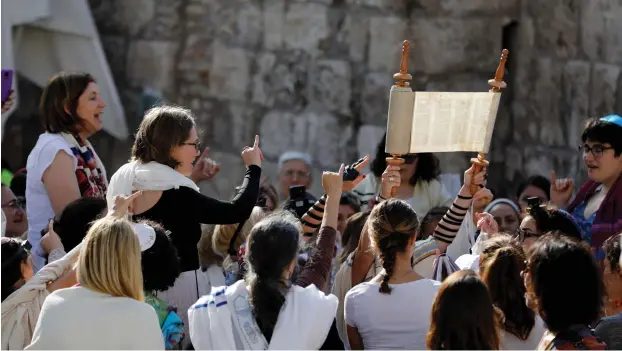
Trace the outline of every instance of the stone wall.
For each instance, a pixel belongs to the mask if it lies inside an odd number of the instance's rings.
[[[334,169],[343,161],[350,161],[367,152],[372,152],[384,131],[391,76],[398,69],[401,40],[411,40],[410,72],[414,76],[413,87],[420,90],[485,91],[496,69],[502,47],[510,49],[506,78],[507,85],[498,116],[491,149],[490,185],[500,193],[512,192],[519,181],[534,173],[548,175],[551,169],[583,180],[585,176],[576,147],[585,117],[622,111],[622,0],[157,0],[89,0],[117,84],[125,104],[131,130],[139,123],[139,93],[145,86],[161,90],[168,101],[190,107],[196,113],[203,141],[212,147],[212,156],[223,162],[223,174],[206,187],[225,197],[241,179],[243,170],[239,152],[258,132],[267,161],[266,172],[273,176],[278,155],[291,148],[309,152],[314,159],[316,180],[322,169]],[[95,141],[111,172],[128,158],[128,142],[117,142],[104,135]],[[441,154],[443,172],[461,173],[467,166],[471,154]]]

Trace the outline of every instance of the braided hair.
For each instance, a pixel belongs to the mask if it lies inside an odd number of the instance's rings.
[[[391,289],[388,283],[393,273],[398,252],[407,252],[409,249],[408,244],[411,239],[417,232],[419,228],[419,223],[416,213],[406,202],[395,199],[391,199],[381,203],[373,209],[368,220],[369,228],[373,245],[380,258],[385,272],[379,290],[382,293],[391,294]]]

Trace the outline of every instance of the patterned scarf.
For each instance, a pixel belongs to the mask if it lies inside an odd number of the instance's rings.
[[[70,145],[73,155],[77,160],[77,167],[75,172],[82,197],[105,198],[107,187],[107,182],[103,166],[100,160],[93,150],[92,146],[89,141],[84,140],[78,136],[65,133],[60,133]]]
[[[606,195],[599,208],[596,213],[595,219],[592,224],[592,249],[598,252],[605,240],[621,231],[622,229],[622,175],[620,175]],[[590,180],[588,180],[579,190],[575,198],[568,207],[568,212],[572,213],[573,210],[583,202],[587,202],[594,193],[600,184]]]

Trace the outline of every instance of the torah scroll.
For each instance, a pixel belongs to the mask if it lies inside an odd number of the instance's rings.
[[[497,92],[414,92],[408,87],[393,86],[391,89],[388,115],[386,152],[390,154],[399,154],[433,152],[479,152],[488,153],[501,94]]]

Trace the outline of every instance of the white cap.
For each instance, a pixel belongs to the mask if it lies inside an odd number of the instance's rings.
[[[306,165],[311,166],[312,164],[312,160],[310,155],[306,153],[297,151],[288,151],[284,153],[279,157],[278,165],[279,169],[282,167],[285,162],[292,160],[302,160]]]
[[[141,252],[146,250],[152,247],[156,239],[156,234],[154,228],[145,224],[141,223],[133,223],[134,230],[135,230],[138,237],[141,250]]]

